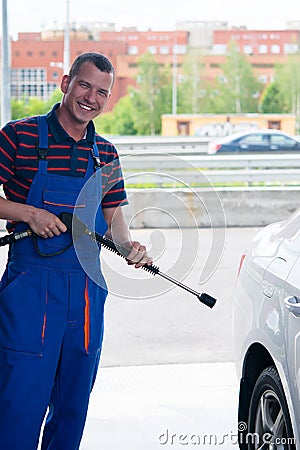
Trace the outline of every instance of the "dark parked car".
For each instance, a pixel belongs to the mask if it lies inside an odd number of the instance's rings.
[[[265,130],[260,129],[252,131],[254,130],[232,134],[221,138],[215,139],[208,144],[208,154],[239,153],[248,153],[273,152],[280,153],[300,151],[300,140],[299,138],[278,130]]]

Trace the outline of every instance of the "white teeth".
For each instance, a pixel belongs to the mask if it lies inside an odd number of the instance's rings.
[[[91,111],[93,109],[85,105],[81,104],[79,105],[84,109],[88,111]]]

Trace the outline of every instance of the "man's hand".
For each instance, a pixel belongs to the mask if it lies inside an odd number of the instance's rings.
[[[39,236],[45,238],[50,238],[54,236],[58,236],[59,235],[67,230],[67,228],[63,222],[55,215],[43,209],[34,208],[31,215],[29,220],[27,222],[33,232]]]
[[[152,258],[147,254],[147,251],[145,246],[136,241],[132,241],[134,242],[131,242],[131,247],[132,249],[130,253],[127,257],[126,259],[128,264],[131,265],[135,265],[136,268],[139,268],[146,264],[150,266],[153,262]]]
[[[14,202],[6,199],[0,196],[0,217],[5,220],[9,220],[19,222],[26,222],[34,233],[44,238],[52,237],[66,231],[67,229],[63,222],[55,215],[43,209],[34,207],[34,206],[26,204]]]

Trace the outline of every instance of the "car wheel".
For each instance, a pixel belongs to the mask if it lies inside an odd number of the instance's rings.
[[[249,412],[248,431],[247,438],[248,450],[276,450],[293,450],[296,448],[289,414],[287,404],[282,386],[279,376],[275,367],[272,366],[265,369],[260,375],[254,387],[251,398]]]

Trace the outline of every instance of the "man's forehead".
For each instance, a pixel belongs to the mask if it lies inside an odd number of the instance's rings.
[[[85,67],[82,66],[81,69],[75,77],[77,81],[88,81],[92,83],[103,84],[107,86],[111,87],[113,83],[113,73],[111,72],[104,72],[99,69],[95,66],[93,64],[85,63]],[[93,65],[93,68],[89,67]],[[89,64],[89,66],[86,65]]]

